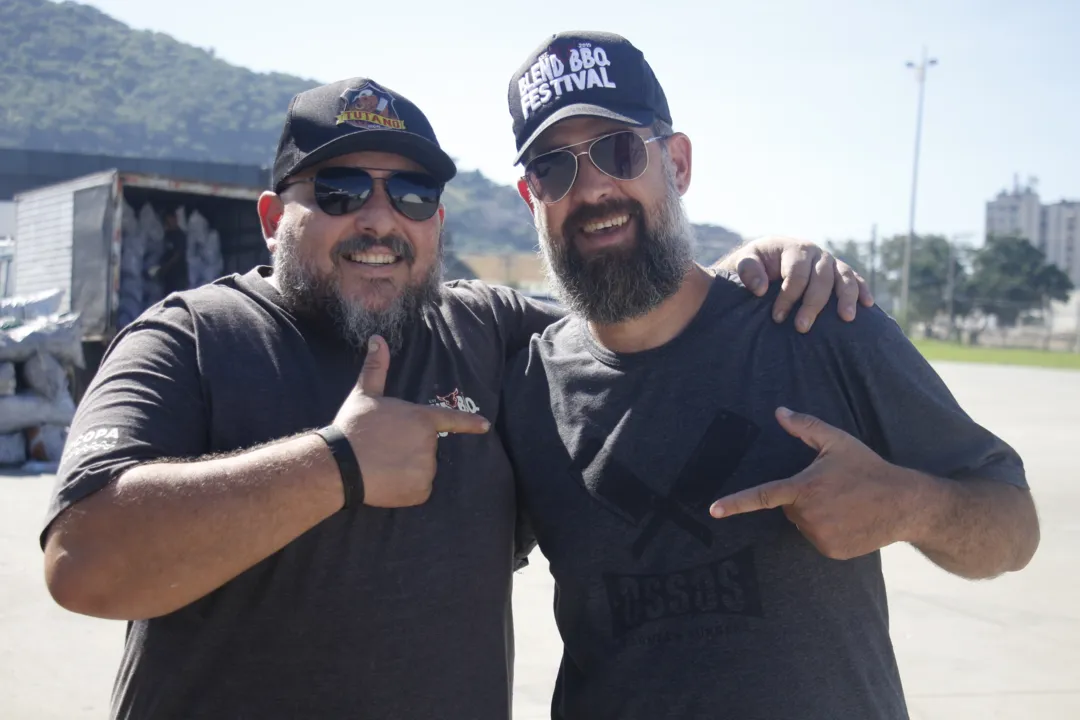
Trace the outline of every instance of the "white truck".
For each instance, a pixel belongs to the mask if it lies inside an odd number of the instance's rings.
[[[103,352],[116,333],[120,290],[120,269],[123,244],[122,222],[125,202],[136,210],[149,204],[160,216],[179,205],[189,212],[197,210],[219,234],[224,275],[246,271],[269,260],[256,211],[256,201],[264,188],[221,184],[110,170],[23,192],[15,196],[15,249],[12,293],[25,296],[57,288],[65,292],[61,311],[80,313],[86,368],[73,378],[73,394],[77,402],[100,363]]]

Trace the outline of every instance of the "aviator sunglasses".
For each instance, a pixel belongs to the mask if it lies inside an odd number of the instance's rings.
[[[330,216],[341,216],[358,211],[371,198],[376,181],[383,182],[390,201],[395,210],[410,220],[419,221],[429,220],[437,211],[444,185],[425,173],[406,171],[385,171],[393,173],[386,177],[376,178],[365,169],[353,167],[330,167],[321,169],[312,177],[293,180],[281,185],[282,190],[292,185],[307,182],[313,182],[316,203],[321,210]],[[370,170],[382,170],[377,167]]]
[[[547,204],[553,204],[564,198],[572,188],[579,170],[578,157],[587,154],[597,169],[616,180],[629,181],[641,177],[649,166],[648,144],[671,136],[657,136],[645,138],[630,130],[622,130],[607,135],[570,145],[539,155],[528,162],[525,167],[525,178],[533,194],[541,201]],[[588,143],[587,151],[575,152],[571,149]]]

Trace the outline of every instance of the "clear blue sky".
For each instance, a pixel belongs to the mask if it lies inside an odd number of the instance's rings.
[[[677,128],[694,141],[694,181],[685,201],[693,221],[720,223],[748,236],[777,231],[820,240],[867,236],[874,222],[883,234],[906,232],[916,109],[916,82],[904,62],[917,59],[923,43],[940,62],[928,77],[917,227],[919,232],[982,233],[984,202],[1013,181],[1013,173],[1038,176],[1044,202],[1080,198],[1080,3],[1075,0],[741,0],[668,0],[591,3],[554,0],[533,3],[486,0],[361,3],[342,0],[274,4],[261,0],[185,0],[184,4],[151,0],[93,0],[91,4],[135,28],[155,30],[214,51],[224,60],[260,71],[281,71],[326,82],[356,75],[369,76],[408,96],[428,113],[444,146],[464,168],[476,168],[506,184],[517,179],[505,92],[509,77],[533,47],[550,33],[578,28],[622,33],[644,51],[667,93]]]

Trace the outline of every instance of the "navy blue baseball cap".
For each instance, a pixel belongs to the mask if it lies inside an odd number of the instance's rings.
[[[606,118],[632,126],[647,127],[660,120],[670,125],[672,121],[665,94],[642,52],[623,37],[610,33],[572,31],[552,35],[536,48],[512,77],[509,85],[508,100],[517,148],[515,164],[519,163],[533,142],[547,129],[559,121],[577,116],[592,116]]]
[[[431,125],[419,108],[405,97],[367,78],[353,78],[311,89],[295,96],[288,109],[273,168],[272,187],[276,192],[285,179],[324,160],[353,152],[376,151],[398,154],[413,160],[422,166],[439,182],[446,183],[456,175],[455,163],[441,148]]]

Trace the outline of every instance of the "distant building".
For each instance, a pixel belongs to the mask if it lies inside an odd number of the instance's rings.
[[[1055,204],[1042,205],[1033,177],[1024,188],[1015,180],[1012,192],[1002,190],[996,198],[986,203],[986,236],[991,237],[1017,236],[1026,239],[1045,253],[1048,262],[1057,266],[1069,275],[1075,285],[1080,286],[1080,202],[1063,200]]]
[[[1080,286],[1080,222],[1080,202],[1061,201],[1055,204],[1042,207],[1043,223],[1043,231],[1041,247],[1047,255],[1048,261],[1056,265],[1066,272],[1077,286]]]
[[[474,271],[477,278],[489,283],[509,286],[528,294],[541,294],[547,292],[547,282],[540,257],[535,253],[513,253],[473,254],[460,254],[460,259]]]
[[[986,236],[1018,236],[1026,239],[1034,245],[1039,246],[1041,239],[1041,212],[1042,208],[1038,194],[1032,186],[1021,188],[1016,186],[1012,192],[1001,191],[996,198],[986,204]]]

